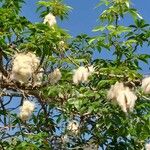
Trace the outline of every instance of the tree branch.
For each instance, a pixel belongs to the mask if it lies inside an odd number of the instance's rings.
[[[0,70],[5,77],[9,76],[8,75],[7,71],[3,68],[3,52],[1,46],[0,49]]]

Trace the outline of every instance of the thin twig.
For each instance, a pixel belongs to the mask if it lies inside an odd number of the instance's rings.
[[[75,65],[78,67],[80,67],[80,65],[78,65],[72,58],[71,60],[71,56],[70,58],[67,53],[65,53],[66,57]]]

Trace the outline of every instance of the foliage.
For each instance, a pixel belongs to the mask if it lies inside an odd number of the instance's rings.
[[[63,29],[57,25],[50,27],[46,24],[40,23],[32,23],[25,17],[20,15],[23,3],[26,3],[22,0],[0,0],[0,69],[5,80],[1,79],[0,84],[0,149],[5,150],[33,150],[86,149],[115,149],[113,150],[126,149],[137,150],[142,149],[150,137],[150,108],[149,95],[145,95],[140,87],[143,75],[139,73],[142,68],[140,62],[148,63],[150,56],[149,54],[137,53],[137,49],[141,49],[145,45],[150,46],[150,26],[140,15],[136,9],[132,7],[130,0],[101,0],[97,7],[101,7],[101,5],[105,5],[105,9],[99,17],[101,24],[92,30],[98,34],[93,37],[83,34],[79,35],[74,39]],[[42,85],[35,87],[32,85],[28,86],[9,80],[12,67],[12,63],[13,57],[16,52],[29,52],[27,51],[35,52],[40,58],[40,65],[44,70],[44,76]],[[117,81],[123,82],[134,89],[138,98],[133,112],[126,115],[119,107],[107,99],[107,90]],[[51,0],[47,1],[39,1],[37,4],[37,11],[40,11],[42,18],[50,12],[62,20],[68,17],[68,11],[72,8],[64,4],[62,0]],[[89,82],[76,85],[72,81],[73,70],[83,65],[88,66],[93,64],[96,72],[89,78]],[[30,119],[25,122],[21,121],[18,115],[20,106],[22,105],[24,99],[28,99],[36,103],[36,108]],[[56,84],[51,84],[48,82],[48,74],[56,68],[59,68],[62,73],[62,79]],[[71,120],[76,120],[79,124],[79,130],[76,134],[67,129],[68,124]],[[132,16],[134,24],[127,26],[120,24],[119,19],[125,19],[127,14]],[[100,57],[101,51],[108,51],[111,56],[110,60],[103,58],[93,58],[93,54],[97,52]],[[63,40],[64,44],[60,45]]]

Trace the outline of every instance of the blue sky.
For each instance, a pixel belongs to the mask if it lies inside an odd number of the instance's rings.
[[[104,9],[104,7],[95,8],[96,4],[101,0],[64,0],[64,2],[72,7],[73,9],[69,14],[69,19],[62,21],[58,21],[58,25],[62,27],[63,28],[67,29],[72,36],[75,36],[82,33],[85,33],[91,36],[95,34],[92,31],[92,29],[100,23],[98,17]],[[37,22],[42,21],[36,13],[36,2],[39,0],[26,0],[26,3],[23,8],[22,14],[26,16],[29,20],[33,22]],[[150,14],[149,12],[150,0],[132,0],[132,4],[139,12],[145,20],[147,20],[148,23],[150,23]],[[143,70],[142,72],[146,75],[149,71],[149,65],[144,65],[146,64],[141,63]],[[150,48],[148,48],[145,46],[141,49],[139,49],[140,53],[146,53],[150,54]],[[133,23],[131,17],[126,17],[124,21],[123,21],[127,26]],[[106,51],[102,51],[102,52],[100,55],[100,57],[108,57],[109,55]],[[96,53],[94,57],[99,56]]]
[[[71,35],[75,35],[74,36],[81,33],[86,33],[90,35],[92,35],[91,31],[93,27],[97,24],[98,24],[98,17],[102,11],[103,9],[103,7],[102,7],[95,9],[96,4],[101,0],[64,0],[64,2],[72,7],[73,7],[73,9],[70,13],[69,15],[69,19],[62,22],[60,20],[59,25],[60,25],[70,31]],[[36,22],[40,21],[37,14],[35,13],[36,7],[36,2],[39,0],[26,0],[26,3],[22,12],[23,16],[24,15],[30,20],[34,22]],[[144,0],[144,3],[143,0],[132,0],[132,5],[139,10],[140,14],[144,17],[143,18],[149,22],[150,22],[150,15],[149,11],[150,1],[148,0]],[[126,22],[127,24],[130,23],[130,19],[127,19]]]

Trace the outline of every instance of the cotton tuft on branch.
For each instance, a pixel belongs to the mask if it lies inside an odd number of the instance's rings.
[[[56,24],[57,23],[56,18],[52,13],[50,13],[46,15],[43,22],[44,24],[48,23],[50,27]]]
[[[33,78],[34,76],[35,78],[34,74],[37,70],[40,64],[40,60],[39,59],[34,53],[29,52],[27,53],[19,53],[15,54],[12,64],[12,68],[11,77],[10,75],[11,80],[15,80],[20,82],[21,84],[24,83],[29,83],[29,80]],[[42,76],[41,75],[41,74],[37,74],[37,76]],[[35,77],[37,78],[39,77]]]
[[[79,67],[76,71],[75,69],[73,77],[73,81],[75,84],[79,84],[80,82],[83,83],[87,82],[88,81],[88,77],[94,72],[94,67],[92,66],[87,67],[87,68],[83,66]]]
[[[49,81],[51,84],[55,84],[60,80],[62,76],[60,71],[57,67],[55,70],[48,75]]]
[[[145,146],[145,148],[146,150],[150,150],[150,143],[147,143]]]
[[[40,86],[42,83],[44,73],[44,69],[42,67],[38,72],[38,73],[33,76],[34,82],[35,87],[36,86]]]
[[[112,100],[116,101],[121,108],[123,112],[127,113],[129,109],[130,112],[132,112],[134,108],[135,102],[137,99],[137,97],[133,91],[131,91],[129,87],[125,87],[123,83],[116,82],[116,84],[111,86],[111,87],[107,94],[107,98]]]
[[[20,112],[19,116],[22,121],[24,121],[28,120],[34,110],[35,106],[35,104],[34,103],[27,100],[26,99],[23,103],[22,107],[20,108]]]
[[[123,83],[116,82],[115,85],[111,85],[111,87],[108,92],[107,94],[107,98],[110,99],[115,100],[120,91],[124,90],[124,86]]]
[[[76,134],[79,132],[79,123],[78,122],[74,120],[75,121],[70,121],[67,127],[67,129]]]
[[[146,94],[150,94],[150,77],[147,77],[143,79],[142,82],[142,86],[141,86],[143,90],[144,93]]]

